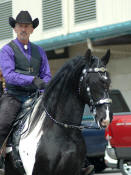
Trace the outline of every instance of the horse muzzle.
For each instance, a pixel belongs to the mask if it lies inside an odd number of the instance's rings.
[[[110,123],[110,121],[108,120],[104,120],[101,122],[101,126],[104,128],[106,128]]]

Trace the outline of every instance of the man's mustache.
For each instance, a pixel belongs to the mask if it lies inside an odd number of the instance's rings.
[[[22,32],[19,34],[23,35],[21,34],[26,34],[27,36],[27,33],[26,32]]]

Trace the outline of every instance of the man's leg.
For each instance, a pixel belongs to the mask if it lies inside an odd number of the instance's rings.
[[[0,154],[1,154],[0,156],[0,175],[3,175],[4,173],[4,159],[3,154],[2,156],[1,152],[3,148],[2,146],[11,129],[13,123],[21,108],[21,103],[15,98],[7,94],[4,94],[0,99]]]

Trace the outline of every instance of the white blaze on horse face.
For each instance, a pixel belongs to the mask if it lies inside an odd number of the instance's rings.
[[[21,136],[21,138],[19,146],[19,151],[22,162],[26,172],[26,175],[32,175],[33,168],[35,161],[35,157],[36,153],[40,138],[43,133],[42,130],[40,133],[40,129],[44,120],[45,116],[45,112],[41,117],[34,129],[33,129],[29,135],[26,135],[26,133]],[[36,111],[38,108],[40,101],[39,99],[39,101],[35,106],[35,107],[31,116],[31,118],[28,118],[28,121],[26,121],[24,129],[25,132],[28,127],[28,123],[30,119],[32,122],[32,120],[34,116],[34,113],[36,113]]]
[[[110,122],[110,119],[109,112],[110,114],[109,107],[107,104],[106,113],[106,119],[103,120],[101,124],[104,126],[108,126]]]

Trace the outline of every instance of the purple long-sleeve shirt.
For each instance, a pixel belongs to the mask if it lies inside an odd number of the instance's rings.
[[[34,76],[31,76],[22,74],[15,72],[15,67],[14,52],[12,48],[7,44],[1,49],[0,54],[0,67],[2,71],[3,76],[5,79],[7,83],[19,86],[22,86],[31,84],[34,78]],[[51,77],[50,69],[49,66],[47,57],[45,52],[42,48],[38,46],[39,51],[42,58],[42,63],[40,68],[40,72],[39,75],[41,79],[43,79],[44,82],[46,82],[50,81]],[[16,40],[13,40],[17,45],[29,61],[30,61],[31,55],[31,44],[29,41],[28,45],[28,49],[26,50],[25,51],[24,46],[18,39],[14,39]]]

